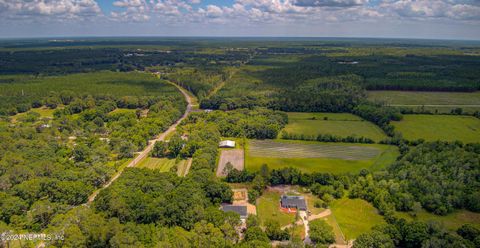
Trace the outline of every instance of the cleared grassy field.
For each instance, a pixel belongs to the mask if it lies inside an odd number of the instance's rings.
[[[378,214],[377,209],[373,207],[370,203],[360,199],[356,199],[342,198],[343,199],[334,200],[330,205],[333,215],[345,237],[346,240],[356,239],[360,234],[368,232],[373,226],[386,223],[382,216]]]
[[[29,111],[38,113],[40,116],[40,118],[53,118],[53,113],[55,110],[56,109],[51,109],[44,107],[40,107],[42,108],[33,108],[29,110]],[[23,113],[16,114],[15,116],[12,116],[12,121],[14,122],[16,121],[24,116],[26,116],[27,112]]]
[[[276,169],[288,167],[295,167],[306,173],[317,172],[328,172],[338,174],[351,172],[354,173],[359,171],[364,168],[373,170],[382,168],[394,162],[399,153],[395,147],[384,145],[347,144],[343,143],[326,143],[302,141],[278,141],[264,140],[266,141],[251,140],[247,150],[246,161],[246,170],[255,171],[259,170],[262,164],[267,164],[270,169]]]
[[[464,224],[472,224],[479,228],[480,228],[480,213],[476,213],[465,210],[460,210],[445,216],[439,216],[428,212],[422,209],[422,211],[418,212],[415,217],[414,217],[408,213],[402,212],[397,212],[397,216],[402,217],[408,220],[417,220],[425,222],[432,221],[437,221],[441,223],[448,229],[452,231],[455,231]]]
[[[343,137],[352,136],[361,137],[361,136],[373,139],[375,141],[379,141],[387,137],[383,131],[377,126],[354,115],[346,113],[302,113],[293,112],[288,113],[289,123],[283,130],[283,131],[294,134],[314,135],[323,134],[329,134]]]
[[[110,114],[122,114],[135,113],[136,111],[136,109],[130,109],[122,108],[118,108],[114,110],[109,113]]]
[[[145,159],[136,167],[141,168],[146,168],[159,170],[162,172],[166,172],[170,171],[170,169],[176,165],[176,161],[175,159],[161,158],[157,158],[149,157]],[[185,161],[180,161],[183,162]]]
[[[439,113],[447,113],[456,108],[461,108],[466,112],[472,112],[480,110],[480,91],[471,93],[459,92],[426,92],[404,91],[370,91],[368,94],[368,98],[373,101],[380,101],[391,105],[398,106],[412,107],[412,108],[420,110],[420,106],[424,106],[424,109],[435,113],[436,110]]]
[[[402,133],[404,138],[409,140],[424,139],[428,141],[442,140],[443,141],[452,141],[459,140],[467,143],[476,142],[480,142],[480,120],[476,118],[468,116],[433,115],[404,115],[404,120],[397,122],[392,122],[396,129],[396,130]]]
[[[280,193],[276,192],[266,191],[261,197],[257,199],[257,214],[262,224],[263,224],[268,220],[275,220],[279,222],[281,226],[285,226],[294,222],[295,220],[295,214],[288,214],[280,211]]]

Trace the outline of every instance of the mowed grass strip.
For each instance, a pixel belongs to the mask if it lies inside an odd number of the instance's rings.
[[[331,210],[335,219],[340,227],[344,235],[346,240],[356,239],[360,234],[365,233],[370,231],[373,226],[386,223],[382,216],[378,214],[378,210],[369,203],[361,199],[357,199],[341,198],[343,199],[334,200],[330,205]]]
[[[302,113],[293,112],[288,113],[289,123],[283,130],[283,131],[294,134],[300,134],[316,136],[320,134],[328,134],[343,137],[352,136],[369,138],[375,141],[379,141],[387,137],[383,131],[377,126],[354,115],[346,113]]]
[[[175,159],[161,158],[157,158],[149,157],[145,159],[136,167],[141,168],[146,168],[158,170],[162,172],[169,172],[171,168],[175,166],[177,164]]]
[[[263,164],[267,164],[270,169],[277,169],[289,167],[296,168],[306,173],[319,172],[327,172],[336,174],[351,173],[356,173],[363,169],[378,170],[386,167],[394,162],[399,154],[398,148],[393,146],[373,144],[374,145],[335,143],[327,143],[304,141],[265,141],[251,140],[248,146],[245,163],[245,168],[250,171],[258,171]],[[322,153],[324,155],[329,152],[328,157],[321,157]],[[333,155],[341,158],[331,158]],[[356,160],[352,159],[354,156]]]
[[[427,141],[434,141],[438,140],[443,141],[454,141],[458,140],[467,143],[480,142],[480,120],[474,117],[468,116],[440,115],[404,115],[403,121],[393,122],[396,130],[402,133],[403,137],[408,140],[412,140],[423,139]]]
[[[257,199],[257,214],[259,218],[262,225],[264,225],[267,220],[272,220],[280,222],[280,226],[285,226],[291,224],[295,221],[295,214],[291,214],[285,213],[280,210],[280,197],[281,197],[280,193],[271,191],[265,191],[261,197]]]

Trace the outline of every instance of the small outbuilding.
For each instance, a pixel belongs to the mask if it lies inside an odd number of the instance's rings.
[[[235,141],[227,140],[223,140],[225,141],[220,141],[219,143],[219,147],[222,148],[235,148]]]
[[[247,206],[241,205],[223,205],[221,209],[225,212],[235,212],[239,214],[241,219],[243,220],[247,218],[248,216]]]
[[[307,207],[305,199],[303,196],[294,196],[282,195],[281,198],[281,207],[284,208],[295,208],[300,211],[306,211],[307,209]]]

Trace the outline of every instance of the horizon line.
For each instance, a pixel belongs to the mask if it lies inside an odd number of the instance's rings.
[[[82,35],[78,36],[60,35],[54,35],[52,36],[24,36],[0,37],[0,40],[12,40],[45,39],[60,39],[73,38],[77,39],[81,38],[85,39],[100,38],[239,38],[237,39],[246,38],[260,38],[305,39],[356,39],[389,40],[412,40],[435,41],[455,41],[480,42],[480,39],[456,38],[457,39],[449,38],[433,38],[411,37],[399,37],[377,36],[284,36],[262,35],[248,35],[243,36],[229,35],[173,35],[105,35]]]

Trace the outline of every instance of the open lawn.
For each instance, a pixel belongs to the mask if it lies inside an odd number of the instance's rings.
[[[476,213],[465,210],[460,210],[452,213],[445,216],[441,216],[430,213],[422,209],[422,210],[417,213],[415,217],[409,213],[403,212],[397,212],[397,217],[402,217],[408,220],[417,220],[425,222],[432,221],[437,221],[441,223],[448,229],[452,231],[455,231],[464,224],[472,224],[479,228],[480,228],[480,213]]]
[[[360,234],[368,232],[373,226],[386,223],[382,216],[378,214],[377,209],[373,207],[370,203],[360,199],[356,199],[342,198],[343,199],[334,200],[330,205],[332,212],[334,217],[341,229],[344,235],[346,240],[356,239]]]
[[[161,158],[157,158],[149,157],[145,159],[136,167],[141,168],[146,168],[159,170],[162,172],[166,172],[170,171],[170,169],[176,165],[176,161],[175,159]],[[185,161],[180,161],[183,162]]]
[[[280,207],[280,193],[276,192],[269,191],[265,191],[261,197],[257,199],[257,214],[262,224],[263,224],[268,220],[275,220],[279,222],[281,226],[285,226],[294,222],[296,215],[292,213],[290,214],[281,212]]]
[[[387,137],[383,131],[377,126],[354,115],[346,113],[302,113],[293,112],[288,113],[289,123],[283,130],[284,131],[293,134],[298,134],[311,135],[315,136],[321,134],[329,134],[343,137],[352,136],[369,138],[375,141],[379,141]]]
[[[396,130],[402,133],[403,137],[409,140],[424,139],[428,141],[442,140],[443,141],[453,141],[458,140],[467,143],[476,142],[480,142],[480,120],[476,118],[468,116],[436,115],[404,115],[403,120],[398,122],[392,122],[396,129]]]
[[[303,141],[275,141],[267,140],[263,141],[255,140],[251,140],[247,149],[246,164],[246,169],[250,171],[258,171],[263,164],[267,164],[270,169],[276,169],[288,167],[292,167],[297,168],[304,172],[310,173],[315,172],[328,172],[338,174],[351,172],[355,173],[364,168],[373,170],[383,168],[394,162],[399,153],[395,147],[391,146],[373,144],[375,145],[336,143],[327,143]]]
[[[439,113],[448,113],[455,108],[461,108],[467,112],[472,112],[480,110],[480,91],[470,93],[462,92],[430,92],[408,91],[370,91],[368,94],[368,98],[373,101],[381,101],[393,106],[400,106],[411,107],[415,109],[420,109],[423,105],[425,109],[435,113],[436,111]]]

